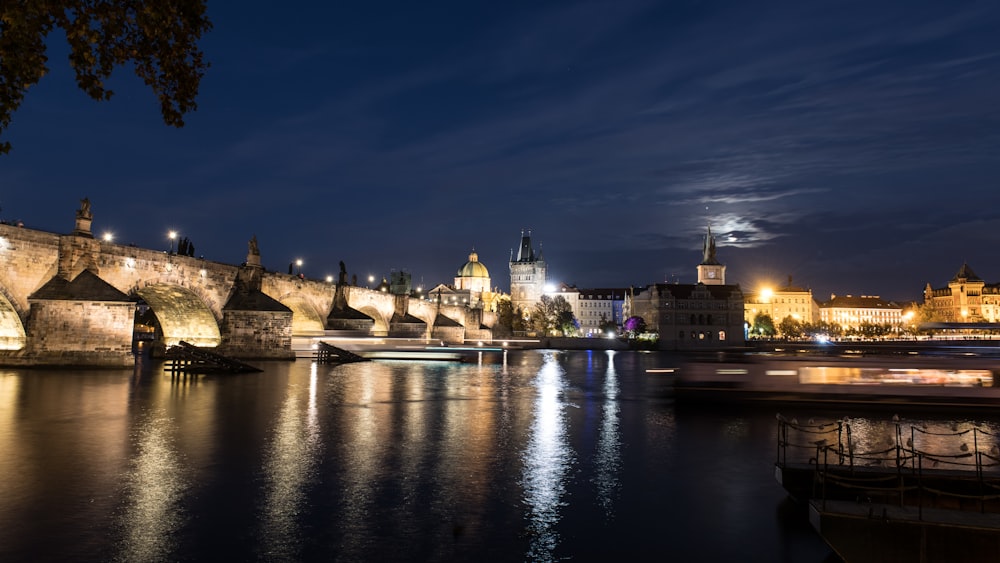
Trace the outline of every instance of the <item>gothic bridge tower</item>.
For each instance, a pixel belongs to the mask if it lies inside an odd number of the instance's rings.
[[[527,234],[522,230],[519,250],[515,259],[512,250],[510,261],[510,291],[512,306],[515,311],[519,308],[524,312],[528,311],[532,306],[540,300],[543,294],[546,281],[546,266],[540,249],[536,256],[531,244],[531,234],[529,229]]]

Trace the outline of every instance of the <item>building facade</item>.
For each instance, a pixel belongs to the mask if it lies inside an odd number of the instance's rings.
[[[813,297],[811,289],[793,286],[790,277],[788,283],[785,287],[773,288],[762,288],[758,291],[745,293],[744,319],[748,326],[753,326],[754,318],[759,314],[764,314],[770,317],[775,325],[789,317],[797,321],[815,323],[820,320],[820,313],[819,306]]]
[[[626,307],[630,314],[642,317],[649,330],[656,330],[659,335],[659,348],[667,350],[683,350],[716,349],[735,346],[741,346],[745,343],[744,330],[744,297],[739,285],[728,285],[725,278],[725,266],[717,260],[715,239],[709,230],[704,240],[702,262],[697,266],[698,284],[654,284],[641,289],[630,290],[629,303]]]
[[[819,305],[821,322],[839,325],[844,331],[857,330],[863,325],[887,326],[897,328],[902,325],[902,307],[894,302],[886,301],[877,296],[831,295],[831,299]]]
[[[932,288],[928,282],[924,291],[924,305],[929,311],[931,318],[938,322],[965,323],[1000,323],[1000,284],[988,284],[971,270],[967,264],[963,264],[959,270],[944,288]]]
[[[580,324],[581,335],[588,337],[595,336],[605,336],[600,328],[603,321],[608,320],[620,329],[624,322],[624,316],[627,288],[596,288],[596,289],[579,289],[579,311],[576,316]]]
[[[449,305],[459,305],[482,309],[486,311],[496,311],[501,294],[492,288],[490,275],[487,267],[480,261],[476,252],[472,251],[468,257],[468,261],[459,268],[454,279],[454,285],[440,284],[427,292],[427,299]]]
[[[546,264],[543,258],[541,250],[536,254],[532,246],[530,230],[526,236],[523,230],[516,259],[512,250],[509,264],[510,270],[510,293],[512,305],[515,312],[519,309],[523,312],[529,311],[533,305],[539,301],[545,290],[546,278]]]

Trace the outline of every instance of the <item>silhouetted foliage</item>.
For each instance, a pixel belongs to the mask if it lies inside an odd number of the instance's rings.
[[[527,331],[527,324],[525,316],[525,312],[519,307],[514,311],[514,313],[511,324],[512,329],[515,333],[519,333]]]
[[[647,329],[647,323],[642,317],[636,316],[630,316],[624,323],[623,327],[630,337],[634,338],[639,334],[645,332]]]
[[[786,339],[800,339],[803,333],[802,328],[802,323],[790,316],[786,316],[779,324],[777,328],[782,337]]]
[[[512,303],[509,299],[501,299],[497,305],[497,323],[494,329],[494,336],[508,336],[513,334],[515,314]]]
[[[558,295],[554,298],[543,294],[539,302],[535,304],[531,311],[531,326],[536,332],[547,335],[558,333],[565,335],[572,334],[576,327],[576,320],[569,303],[563,296]]]
[[[775,336],[775,328],[771,316],[764,313],[757,313],[754,317],[751,329],[752,334],[759,337],[769,338]]]
[[[64,31],[70,47],[69,62],[75,72],[78,86],[94,100],[109,100],[114,93],[104,85],[115,67],[131,64],[135,72],[153,91],[159,100],[164,123],[178,127],[183,126],[183,115],[197,108],[195,100],[201,79],[208,65],[196,43],[211,27],[204,0],[3,0],[0,4],[0,136],[8,128],[13,113],[20,105],[28,88],[36,84],[48,72],[45,39],[57,27]],[[10,152],[10,142],[0,142],[0,153]]]

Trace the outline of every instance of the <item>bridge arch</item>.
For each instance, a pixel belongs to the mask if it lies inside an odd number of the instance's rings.
[[[24,348],[26,343],[26,335],[20,314],[10,301],[4,294],[5,292],[0,292],[0,350],[20,350]]]
[[[374,322],[372,329],[372,336],[387,336],[389,332],[389,322],[381,310],[375,306],[370,304],[362,304],[355,309],[371,318]]]
[[[437,308],[436,304],[426,301],[411,298],[408,303],[407,309],[409,314],[419,319],[425,323],[426,327],[426,337],[429,338],[435,322],[437,314]]]
[[[303,296],[294,294],[288,294],[277,300],[282,304],[292,310],[292,335],[296,336],[319,335],[323,334],[325,329],[325,320],[309,300]]]
[[[155,314],[161,328],[165,346],[175,345],[183,340],[193,345],[203,347],[217,347],[221,342],[221,336],[217,318],[203,299],[190,289],[178,285],[155,283],[136,290],[136,294],[146,302]]]

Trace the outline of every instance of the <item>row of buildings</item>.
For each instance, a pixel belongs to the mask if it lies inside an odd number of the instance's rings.
[[[888,301],[874,295],[831,295],[829,300],[817,301],[811,289],[795,286],[790,277],[786,286],[745,292],[739,285],[726,283],[726,267],[717,257],[716,241],[709,228],[703,240],[702,260],[696,267],[697,283],[657,283],[639,287],[581,288],[564,284],[552,285],[547,279],[547,266],[541,251],[535,252],[529,232],[522,232],[516,256],[512,250],[509,262],[510,293],[506,294],[492,286],[489,271],[474,251],[456,273],[454,284],[441,284],[426,293],[429,299],[495,311],[500,300],[510,299],[513,309],[527,313],[544,295],[565,297],[579,323],[580,335],[587,337],[603,336],[608,320],[620,328],[628,317],[641,317],[650,331],[658,333],[660,347],[666,349],[690,349],[724,347],[742,344],[759,315],[767,315],[776,326],[787,318],[803,323],[837,325],[846,331],[867,326],[891,327],[896,332],[930,321],[970,326],[1000,322],[1000,284],[988,285],[965,264],[944,288],[925,288],[923,304]]]

